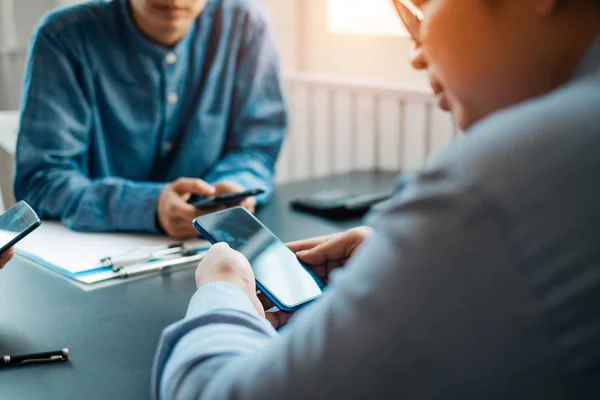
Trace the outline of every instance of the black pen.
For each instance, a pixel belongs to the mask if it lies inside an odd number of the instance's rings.
[[[12,356],[8,355],[3,355],[1,361],[0,366],[21,365],[37,363],[42,363],[68,360],[69,350],[65,348],[61,350],[38,353],[29,354]]]

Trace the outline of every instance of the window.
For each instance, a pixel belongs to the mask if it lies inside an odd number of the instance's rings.
[[[341,34],[364,35],[391,36],[408,36],[405,31],[390,0],[328,0],[328,20],[329,28],[332,32]]]

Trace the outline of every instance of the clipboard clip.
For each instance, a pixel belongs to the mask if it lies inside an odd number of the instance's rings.
[[[198,249],[194,250],[191,250],[188,254],[178,258],[175,258],[143,264],[138,264],[125,267],[116,272],[118,278],[128,278],[150,273],[164,271],[173,268],[190,264],[201,260],[204,256],[204,249]]]
[[[187,250],[182,243],[176,243],[165,246],[147,247],[141,247],[129,252],[118,255],[106,257],[100,260],[100,267],[107,267],[112,268],[113,272],[119,272],[125,267],[158,261],[169,260],[175,258],[185,257],[187,255],[193,254],[202,249]]]

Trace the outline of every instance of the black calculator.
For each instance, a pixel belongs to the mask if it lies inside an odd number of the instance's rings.
[[[393,192],[389,191],[362,194],[358,194],[339,189],[330,189],[318,191],[307,197],[296,199],[291,202],[291,206],[297,210],[314,214],[334,219],[345,219],[359,217],[363,215],[367,212],[375,205],[392,197]]]

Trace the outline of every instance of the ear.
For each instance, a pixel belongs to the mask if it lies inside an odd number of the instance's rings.
[[[562,4],[564,0],[534,0],[535,9],[539,14],[547,16],[554,14],[558,10]]]

